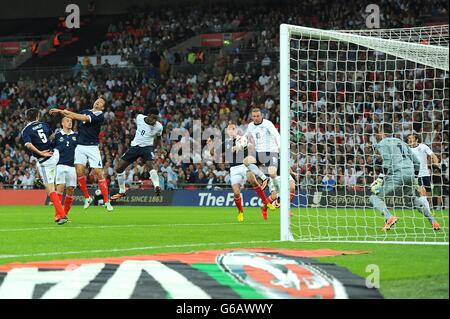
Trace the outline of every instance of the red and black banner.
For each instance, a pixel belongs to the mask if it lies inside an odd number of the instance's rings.
[[[166,254],[106,258],[78,259],[40,262],[16,263],[0,266],[0,299],[137,299],[306,299],[340,299],[363,298],[383,298],[377,289],[367,287],[365,280],[344,268],[331,263],[324,263],[312,258],[319,257],[366,253],[362,252],[336,251],[323,249],[319,250],[302,250],[241,248],[215,251],[203,251],[190,253]]]

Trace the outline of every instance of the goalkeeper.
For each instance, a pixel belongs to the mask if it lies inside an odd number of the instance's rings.
[[[376,146],[375,149],[382,158],[382,172],[376,180],[371,185],[371,193],[370,200],[374,208],[381,212],[385,218],[385,223],[382,230],[387,231],[396,223],[398,218],[390,213],[383,199],[387,195],[393,195],[396,191],[402,191],[402,195],[413,195],[414,204],[424,216],[428,219],[434,230],[439,230],[440,226],[434,219],[431,213],[429,204],[426,198],[422,196],[415,196],[415,192],[418,187],[417,174],[420,168],[420,162],[405,142],[397,138],[391,136],[393,131],[391,124],[385,123],[380,130],[381,140]]]

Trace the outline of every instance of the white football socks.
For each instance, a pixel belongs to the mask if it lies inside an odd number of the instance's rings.
[[[126,192],[125,181],[125,171],[121,173],[117,173],[117,179],[119,187],[119,193],[124,194]]]
[[[267,176],[254,164],[250,164],[246,167],[258,177],[263,180],[267,179]]]
[[[154,169],[153,168],[150,172],[150,177],[152,181],[155,188],[158,187],[159,187],[159,177],[156,170]]]

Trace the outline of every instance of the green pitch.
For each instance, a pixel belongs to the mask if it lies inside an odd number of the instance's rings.
[[[380,270],[381,284],[380,292],[387,298],[449,298],[449,246],[419,245],[340,243],[317,242],[313,243],[289,242],[279,242],[279,211],[269,214],[269,221],[263,221],[258,209],[246,209],[245,223],[237,223],[235,208],[149,207],[116,207],[114,213],[107,213],[104,208],[92,207],[85,211],[80,207],[73,207],[70,216],[72,222],[59,227],[53,223],[53,207],[0,206],[0,265],[15,262],[54,260],[73,258],[83,258],[150,254],[166,252],[187,252],[191,251],[241,247],[267,247],[309,249],[326,248],[340,250],[370,250],[370,254],[320,258],[323,260],[347,267],[354,273],[366,277],[366,265],[377,264]],[[352,226],[346,218],[336,218],[336,224],[344,230],[346,225]],[[437,216],[448,226],[448,211]],[[379,224],[381,220],[377,217],[367,221]],[[316,210],[310,209],[305,214],[310,217]],[[448,234],[448,227],[444,231]]]

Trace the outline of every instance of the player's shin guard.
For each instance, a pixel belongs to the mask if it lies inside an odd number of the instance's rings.
[[[117,179],[119,187],[119,193],[124,194],[126,192],[125,181],[125,171],[121,173],[117,173]]]
[[[73,200],[73,196],[68,195],[66,194],[64,201],[64,211],[66,215],[68,214],[71,208],[71,207]]]
[[[150,172],[150,177],[155,188],[158,187],[159,187],[159,177],[156,170],[154,169],[153,168]]]
[[[63,208],[60,200],[57,193],[55,192],[51,192],[49,195],[50,199],[52,202],[55,209],[55,220],[58,220],[62,218],[66,215]]]
[[[105,179],[102,179],[98,181],[98,183],[99,187],[103,196],[104,203],[107,203],[109,201],[108,194],[108,188],[107,183]]]
[[[414,203],[421,213],[428,219],[431,224],[434,222],[434,218],[431,213],[431,209],[430,208],[429,203],[426,197],[422,196],[420,197],[415,197],[414,199]]]
[[[89,198],[89,194],[87,188],[87,183],[85,175],[77,178],[79,187],[83,194],[85,199]]]
[[[250,171],[258,177],[263,180],[267,179],[267,176],[259,169],[257,165],[253,164],[250,164],[247,166]]]
[[[262,200],[264,205],[270,204],[270,203],[264,192],[259,184],[257,186],[253,187],[254,191],[257,193],[258,197]]]
[[[234,201],[238,210],[240,213],[243,212],[242,199],[241,195],[237,196],[239,197],[234,196]]]
[[[60,201],[62,203],[63,194],[57,193]]]
[[[388,210],[386,205],[383,200],[381,200],[378,196],[374,195],[370,195],[370,200],[374,208],[380,211],[384,216],[386,220],[390,218],[391,216],[391,215]]]

